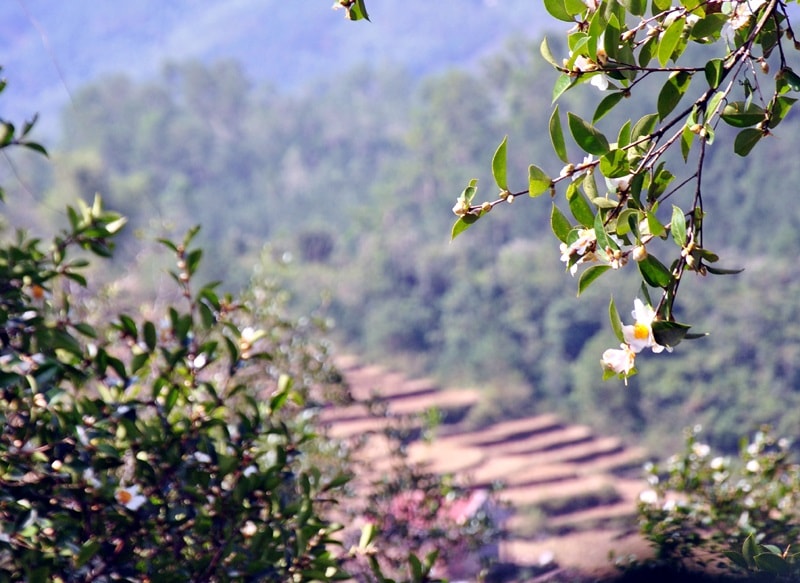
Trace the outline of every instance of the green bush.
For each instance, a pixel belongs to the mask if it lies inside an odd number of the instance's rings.
[[[648,479],[652,488],[642,494],[639,504],[639,513],[642,532],[655,547],[658,559],[700,564],[721,563],[729,567],[747,564],[757,553],[752,546],[763,542],[774,546],[760,550],[774,555],[774,549],[789,549],[800,535],[800,467],[790,461],[790,445],[787,439],[777,439],[766,429],[757,432],[751,440],[742,440],[738,459],[713,455],[710,447],[698,440],[699,427],[687,432],[685,449],[667,460],[663,466],[653,465],[648,466]],[[748,540],[744,554],[737,553]]]

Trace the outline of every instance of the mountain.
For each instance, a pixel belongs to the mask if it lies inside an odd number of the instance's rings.
[[[67,3],[54,3],[48,0],[10,0],[0,6],[4,33],[0,38],[0,64],[11,83],[5,95],[1,116],[15,120],[38,111],[48,116],[64,104],[78,87],[103,74],[120,71],[134,77],[153,75],[165,61],[195,59],[206,61],[231,58],[241,61],[254,81],[291,89],[312,78],[336,74],[362,63],[400,63],[418,76],[456,65],[467,66],[514,34],[537,34],[545,21],[542,5],[525,0],[448,0],[401,2],[374,0],[368,4],[372,23],[350,23],[343,18],[343,12],[330,10],[330,0],[227,0],[223,3],[206,0],[118,0],[112,3],[99,3],[92,0],[72,0]]]

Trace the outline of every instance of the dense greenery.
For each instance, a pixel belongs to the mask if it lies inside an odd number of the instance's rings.
[[[44,239],[20,229],[7,233],[0,254],[0,581],[305,581],[370,580],[437,581],[431,571],[474,555],[497,535],[487,510],[462,511],[469,494],[454,481],[408,463],[400,445],[389,440],[391,472],[368,480],[349,443],[329,438],[318,420],[319,410],[331,404],[352,401],[320,335],[322,322],[316,318],[290,319],[284,316],[282,291],[257,278],[236,295],[219,292],[220,283],[197,284],[204,251],[193,244],[199,228],[191,228],[181,240],[159,239],[175,264],[167,271],[172,283],[155,298],[127,298],[105,294],[96,283],[102,258],[111,258],[128,219],[105,208],[98,194],[90,205],[81,200],[66,209],[66,226]],[[33,121],[20,128],[3,121],[0,151],[15,148],[46,154],[45,148],[29,139]],[[425,514],[414,508],[404,515],[396,510],[407,494],[425,505]],[[405,420],[385,420],[386,432],[396,431]]]
[[[576,302],[575,280],[559,272],[558,247],[548,238],[549,210],[523,200],[448,245],[450,193],[458,191],[465,177],[492,155],[494,136],[509,134],[509,167],[522,169],[530,156],[549,159],[545,112],[551,97],[533,89],[552,72],[539,61],[537,43],[515,41],[474,73],[456,71],[415,82],[401,70],[360,68],[310,85],[297,95],[251,85],[236,63],[169,65],[159,80],[142,84],[121,76],[110,77],[76,93],[74,106],[65,113],[65,145],[54,156],[58,189],[51,186],[45,170],[28,171],[26,160],[16,164],[27,190],[17,187],[17,197],[39,197],[45,209],[59,209],[61,197],[98,190],[133,223],[122,243],[123,251],[143,257],[149,240],[203,222],[202,242],[214,251],[207,258],[209,277],[234,283],[248,280],[253,262],[261,262],[260,277],[283,281],[306,312],[320,308],[335,319],[340,338],[367,355],[435,370],[451,382],[475,383],[486,387],[487,400],[475,420],[554,408],[602,427],[629,431],[662,449],[680,445],[677,429],[689,419],[704,424],[712,441],[732,450],[740,433],[768,421],[787,431],[793,424],[798,342],[789,326],[795,306],[786,300],[798,284],[791,268],[792,249],[799,243],[794,208],[781,204],[783,185],[799,172],[781,152],[791,151],[796,136],[787,132],[757,147],[745,176],[727,171],[728,151],[709,148],[706,176],[718,192],[705,209],[721,221],[705,233],[707,244],[719,250],[736,248],[747,271],[734,278],[683,282],[694,300],[680,316],[713,333],[686,352],[652,360],[626,390],[597,380],[598,353],[614,339],[606,329],[603,281]],[[758,211],[721,214],[726,204],[755,204],[746,192],[760,191]],[[601,94],[568,95],[577,110],[590,110]],[[128,287],[158,287],[157,271],[150,275],[126,282]],[[11,216],[35,222],[27,207],[8,209]],[[547,172],[556,172],[560,165],[555,159]]]

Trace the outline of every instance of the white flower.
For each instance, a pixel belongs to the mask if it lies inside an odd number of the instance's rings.
[[[630,183],[633,175],[629,174],[621,177],[611,178],[606,177],[606,184],[610,191],[617,193],[628,191],[630,187]]]
[[[596,62],[583,55],[578,55],[575,59],[573,65],[573,71],[584,73],[597,71],[600,68]]]
[[[116,501],[132,511],[137,511],[147,500],[147,498],[139,493],[139,488],[136,484],[132,486],[118,489],[115,494]]]
[[[196,461],[202,464],[207,464],[212,462],[211,457],[207,454],[203,452],[197,451],[193,455]]]
[[[257,532],[257,526],[253,521],[249,520],[242,526],[240,530],[241,534],[246,538],[250,538],[254,536]]]
[[[583,55],[578,55],[575,59],[573,65],[573,70],[577,73],[594,73],[599,71],[603,68],[593,60]],[[608,90],[609,82],[607,76],[603,74],[599,73],[593,75],[589,83],[602,91]]]
[[[658,503],[658,493],[651,489],[648,489],[641,492],[639,496],[639,500],[643,503],[649,505],[654,505]]]
[[[254,474],[258,471],[257,467],[254,465],[250,465],[243,471],[243,475],[244,477],[248,477]]]
[[[95,471],[91,468],[87,468],[83,473],[83,478],[91,487],[96,488],[100,488],[102,485],[96,476]]]
[[[745,467],[748,472],[753,473],[757,473],[761,470],[760,465],[758,461],[756,460],[752,460],[748,461]]]
[[[737,2],[730,16],[729,23],[734,30],[738,30],[745,27],[749,24],[751,17],[765,4],[766,0],[743,0],[738,2]]]
[[[641,300],[637,298],[634,303],[634,309],[632,313],[635,323],[632,325],[623,326],[623,335],[624,339],[635,353],[641,352],[645,348],[649,347],[654,353],[660,353],[666,348],[656,343],[652,330],[652,324],[656,317],[656,314],[652,307],[644,304]],[[672,347],[666,347],[668,351],[672,351]]]
[[[619,349],[607,349],[603,354],[601,362],[604,369],[612,371],[617,374],[628,376],[634,368],[635,362],[635,353],[628,344],[621,344]]]
[[[725,457],[717,456],[711,460],[710,464],[710,468],[714,470],[720,470],[724,468],[727,464]]]
[[[594,229],[583,229],[579,231],[577,239],[569,245],[561,243],[560,247],[561,255],[560,260],[569,265],[574,255],[580,256],[578,260],[570,266],[570,273],[574,276],[577,270],[578,264],[589,261],[594,261],[596,258],[591,251],[592,246],[596,245],[596,234]]]
[[[590,84],[596,88],[601,91],[606,91],[609,86],[609,81],[607,76],[602,74],[596,74],[590,79]]]

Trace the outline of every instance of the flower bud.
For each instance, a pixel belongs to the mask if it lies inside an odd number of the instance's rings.
[[[633,249],[632,255],[634,260],[637,262],[640,262],[647,258],[648,254],[647,250],[645,245],[639,245]]]
[[[490,202],[487,201],[483,203],[481,208],[484,213],[489,212],[492,208],[492,206]]]

